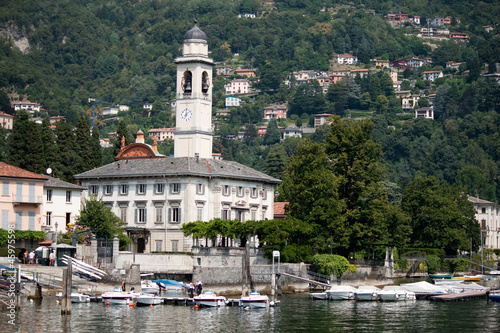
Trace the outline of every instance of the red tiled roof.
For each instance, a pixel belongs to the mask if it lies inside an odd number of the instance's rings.
[[[35,179],[43,180],[47,180],[49,179],[38,174],[11,165],[4,162],[0,162],[0,177],[24,178]]]
[[[289,202],[274,202],[274,215],[285,215],[285,206],[289,204]]]

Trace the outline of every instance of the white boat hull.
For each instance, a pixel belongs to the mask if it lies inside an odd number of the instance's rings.
[[[309,293],[309,297],[310,296],[312,300],[328,300],[328,295],[325,291],[324,293]]]
[[[160,297],[150,296],[140,296],[136,298],[136,301],[137,305],[158,305],[162,303],[163,301],[164,300]]]
[[[359,301],[376,301],[378,298],[378,294],[375,292],[356,292],[355,295],[355,299]]]
[[[265,295],[256,297],[258,296],[251,297],[253,296],[247,297],[242,297],[240,300],[239,304],[241,307],[260,308],[265,308],[269,307],[269,298]]]
[[[226,305],[225,299],[208,299],[198,300],[195,298],[194,297],[195,304],[199,306],[200,307],[222,307]]]
[[[349,291],[345,290],[347,291],[333,291],[327,292],[329,299],[334,301],[337,300],[353,300],[354,298],[354,293],[353,291]]]
[[[130,293],[122,292],[124,293],[118,292],[111,292],[109,293],[105,293],[101,295],[102,301],[104,303],[114,304],[121,305],[127,305],[131,303],[134,303],[137,296],[140,296],[137,294]]]
[[[90,296],[85,294],[77,293],[72,293],[71,296],[71,302],[74,303],[86,303],[90,302]],[[62,293],[58,293],[56,296],[59,301],[62,297]]]
[[[382,291],[377,294],[380,298],[380,300],[385,302],[390,301],[409,301],[416,300],[416,298],[415,293],[411,292],[401,292],[397,291],[393,292]]]

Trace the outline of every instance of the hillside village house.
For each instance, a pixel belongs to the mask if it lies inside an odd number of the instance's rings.
[[[66,232],[66,228],[71,227],[75,222],[76,217],[79,215],[81,206],[81,192],[87,188],[60,180],[60,179],[48,176],[43,176],[49,179],[44,184],[43,207],[42,229],[46,231]]]
[[[2,229],[8,230],[9,224],[14,226],[16,230],[26,230],[41,231],[43,211],[43,202],[44,184],[49,178],[40,175],[8,164],[4,162],[0,162],[0,179],[2,187],[2,191],[0,197],[0,204]]]
[[[216,73],[216,75],[220,75],[227,76],[234,72],[235,70],[232,66],[226,65],[220,65],[222,66],[217,66],[215,67]]]
[[[287,138],[288,137],[295,137],[302,138],[302,129],[296,126],[296,125],[290,124],[292,125],[289,125],[283,130],[282,137],[283,140]]]
[[[153,106],[153,103],[149,103],[148,101],[148,103],[144,103],[143,105],[143,109],[150,110],[152,110]]]
[[[382,60],[374,59],[374,63],[375,67],[388,68],[389,68],[390,64],[389,60]]]
[[[16,111],[24,110],[30,113],[30,114],[34,114],[36,112],[40,112],[41,107],[40,104],[27,101],[23,102],[14,102],[13,104],[15,112]]]
[[[481,239],[482,247],[488,249],[496,249],[500,248],[500,206],[496,203],[491,202],[470,196],[468,197],[469,201],[473,203],[476,211],[476,218],[480,225],[481,231]]]
[[[124,141],[115,162],[74,176],[88,189],[86,196],[95,195],[103,200],[106,204],[125,224],[126,233],[133,240],[129,250],[139,253],[157,251],[191,251],[192,247],[199,245],[190,237],[185,237],[180,229],[183,224],[193,221],[208,221],[215,218],[236,219],[240,221],[272,219],[274,214],[274,188],[282,181],[235,162],[222,160],[212,153],[212,86],[205,83],[212,78],[213,61],[208,56],[208,46],[206,34],[195,26],[184,35],[182,55],[174,60],[177,65],[176,108],[176,127],[174,141],[174,157],[163,156],[157,152],[156,147],[147,145],[139,132],[135,143],[125,146]]]
[[[425,108],[420,108],[415,110],[415,118],[419,118],[434,119],[434,108],[432,107],[423,107]]]
[[[1,125],[4,129],[11,130],[12,130],[14,116],[11,115],[4,112],[0,111],[0,127]]]
[[[155,129],[151,129],[148,131],[148,135],[151,139],[152,138],[156,137],[157,142],[162,142],[166,139],[169,139],[174,140],[175,134],[174,135],[175,129],[176,128],[153,128]]]
[[[443,77],[443,72],[441,71],[424,71],[422,74],[423,80],[430,81],[434,81],[438,78]]]
[[[285,119],[287,116],[287,107],[284,105],[272,105],[274,106],[269,106],[264,108],[264,119],[269,120],[274,118],[279,119]]]
[[[233,96],[227,96],[225,100],[225,105],[226,107],[239,106],[241,105],[241,98]]]
[[[315,128],[320,126],[326,123],[330,123],[326,120],[333,115],[331,114],[323,113],[325,114],[315,114],[314,117],[314,126]]]
[[[235,72],[236,75],[245,76],[250,78],[251,77],[256,77],[256,74],[254,70],[250,69],[236,69]]]
[[[402,106],[403,110],[408,110],[412,109],[417,105],[420,98],[420,95],[416,94],[413,94],[409,96],[402,96],[401,98],[402,102]]]
[[[351,70],[350,73],[351,78],[356,78],[358,75],[361,78],[368,75],[369,73],[368,69],[354,69],[356,70]]]
[[[338,54],[336,58],[338,64],[346,64],[350,65],[355,64],[358,62],[358,58],[355,56],[354,56],[347,54]]]
[[[226,95],[237,94],[244,94],[248,93],[250,88],[250,84],[248,80],[246,79],[234,79],[230,82],[225,84],[225,89]]]

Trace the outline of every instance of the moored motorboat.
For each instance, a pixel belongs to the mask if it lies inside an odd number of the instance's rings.
[[[488,297],[490,301],[500,302],[500,290],[496,290],[488,293]]]
[[[90,302],[90,296],[86,294],[79,292],[72,292],[70,298],[71,296],[71,302],[74,303],[86,303]],[[59,300],[61,300],[62,296],[62,292],[56,294],[56,298]]]
[[[481,281],[484,276],[480,274],[476,274],[478,275],[465,275],[464,277],[466,282],[467,281],[472,281],[476,282]]]
[[[123,292],[120,287],[116,287],[112,292],[106,292],[101,295],[102,301],[104,303],[115,304],[124,305],[132,303],[134,303],[135,299],[140,294],[129,292]]]
[[[353,300],[354,298],[354,293],[355,293],[357,289],[351,286],[342,286],[336,285],[338,286],[333,286],[328,290],[326,291],[329,300],[334,300],[332,301],[341,300]]]
[[[195,304],[201,307],[221,307],[225,306],[227,302],[226,298],[222,296],[218,296],[211,290],[206,289],[208,290],[204,290],[202,294],[197,296],[193,297]]]
[[[156,283],[155,283],[150,280],[141,280],[141,292],[144,292],[150,294],[159,294],[160,290],[160,286]]]
[[[244,307],[248,306],[251,308],[265,308],[269,306],[270,301],[267,295],[262,295],[256,290],[252,290],[249,295],[245,297],[241,297],[239,304],[239,306]]]
[[[416,296],[414,292],[406,290],[403,288],[399,286],[385,286],[382,290],[378,292],[378,295],[381,301],[409,301],[416,300]]]
[[[163,298],[154,294],[145,292],[141,292],[141,294],[140,295],[136,297],[136,301],[137,305],[157,305],[163,303]]]
[[[433,279],[435,285],[449,285],[453,284],[462,283],[465,281],[465,278],[457,277],[453,277],[451,278]]]
[[[434,274],[428,274],[429,278],[434,279],[442,279],[446,278],[448,279],[453,277],[454,275],[454,273],[438,273]]]
[[[309,297],[310,296],[312,300],[328,300],[328,294],[325,292],[321,292],[323,293],[309,293]]]
[[[378,293],[380,290],[380,288],[373,286],[360,286],[356,291],[354,296],[357,301],[376,301],[378,298]]]

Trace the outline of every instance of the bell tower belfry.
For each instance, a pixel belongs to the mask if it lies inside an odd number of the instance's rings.
[[[177,80],[176,97],[177,101],[176,112],[176,127],[174,141],[174,157],[189,157],[212,158],[212,145],[213,137],[211,125],[212,111],[212,87],[211,83],[213,66],[213,60],[208,57],[208,47],[206,34],[197,27],[195,19],[195,26],[185,34],[183,44],[182,56],[175,59],[177,67]]]

